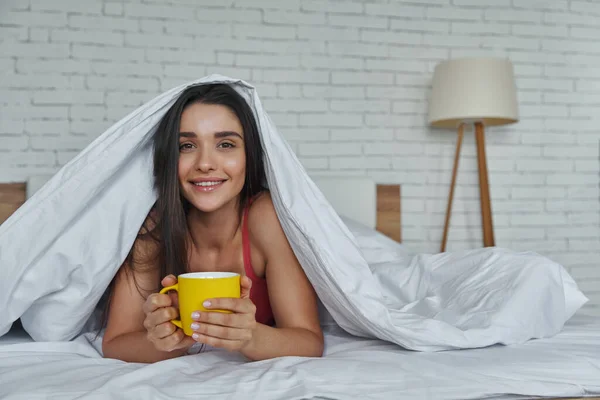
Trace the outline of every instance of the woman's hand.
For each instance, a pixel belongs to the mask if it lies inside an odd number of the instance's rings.
[[[143,306],[143,310],[146,316],[143,324],[147,331],[147,338],[154,345],[157,350],[169,352],[175,350],[187,348],[191,347],[194,343],[193,339],[185,335],[183,331],[170,322],[173,319],[177,318],[179,314],[176,306],[177,302],[177,298],[167,294],[152,293],[146,300]],[[177,279],[172,274],[162,279],[161,284],[165,287],[173,285],[177,283]]]
[[[196,311],[192,315],[193,320],[192,327],[194,331],[192,338],[198,342],[232,351],[239,351],[245,348],[248,344],[252,342],[254,331],[257,324],[255,318],[256,308],[249,297],[252,281],[246,276],[242,276],[240,281],[241,289],[241,294],[239,299],[235,298],[223,298],[207,299],[204,304],[205,309],[216,309],[233,311],[231,313],[209,312]]]

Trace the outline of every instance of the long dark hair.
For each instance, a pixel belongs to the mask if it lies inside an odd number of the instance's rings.
[[[161,290],[160,279],[170,274],[177,276],[188,271],[188,234],[187,215],[191,206],[181,193],[178,178],[180,118],[186,107],[195,103],[222,105],[229,108],[239,119],[244,135],[246,162],[245,182],[239,196],[238,209],[240,217],[244,208],[250,199],[262,191],[265,174],[263,158],[263,150],[256,120],[251,108],[243,97],[227,84],[193,85],[185,89],[161,120],[153,137],[153,164],[154,185],[157,195],[157,199],[138,235],[139,240],[153,240],[156,251],[145,255],[146,260],[135,260],[135,243],[130,251],[124,263],[130,272],[134,271],[137,265],[147,265],[155,268],[159,280],[157,288],[142,288],[146,291]],[[106,325],[110,303],[110,294],[114,286],[114,278],[108,289],[102,320],[101,327]],[[144,296],[136,281],[136,288]]]

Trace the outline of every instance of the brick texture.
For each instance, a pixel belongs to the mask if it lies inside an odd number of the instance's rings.
[[[177,2],[166,1],[46,0],[3,0],[0,5],[0,182],[21,181],[32,175],[55,172],[110,125],[141,104],[173,86],[215,72],[247,80],[255,85],[274,121],[311,175],[368,175],[382,183],[402,183],[404,241],[417,251],[436,252],[440,245],[456,135],[451,131],[432,130],[425,124],[431,74],[437,62],[450,57],[483,56],[509,57],[514,62],[520,106],[520,122],[512,126],[487,129],[487,152],[497,246],[538,252],[564,264],[593,301],[586,308],[600,315],[600,221],[598,109],[600,105],[600,8],[596,1],[436,0],[391,2],[350,0],[209,0]],[[466,132],[460,164],[448,250],[481,246],[477,165],[472,131]]]

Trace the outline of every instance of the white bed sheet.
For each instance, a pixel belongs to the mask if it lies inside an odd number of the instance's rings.
[[[219,350],[147,365],[124,362],[102,358],[90,340],[91,334],[83,335],[71,342],[43,342],[0,345],[0,398],[5,399],[101,399],[229,399],[237,398],[290,399],[320,398],[333,399],[511,399],[523,396],[578,397],[600,394],[600,318],[576,315],[566,325],[563,331],[553,338],[534,340],[524,344],[511,346],[496,345],[488,348],[428,353],[408,351],[388,342],[354,337],[334,326],[326,329],[326,356],[321,359],[291,357],[248,363],[235,354]]]

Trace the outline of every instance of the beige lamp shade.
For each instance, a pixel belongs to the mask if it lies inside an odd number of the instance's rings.
[[[517,122],[519,118],[513,68],[512,64],[508,59],[496,58],[466,58],[443,61],[436,66],[433,77],[428,120],[431,126],[439,128],[456,128],[461,122],[481,122],[485,125],[489,126],[509,124]]]

